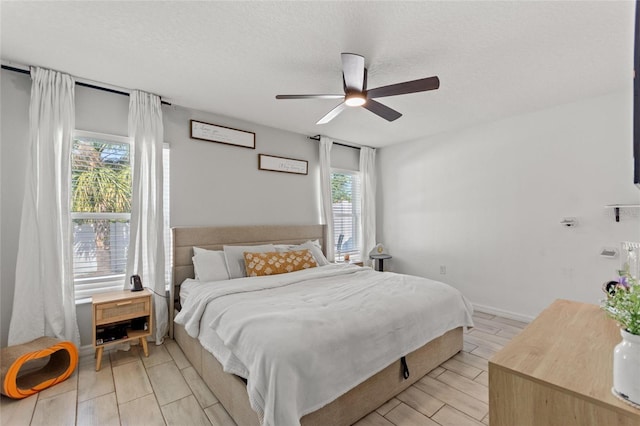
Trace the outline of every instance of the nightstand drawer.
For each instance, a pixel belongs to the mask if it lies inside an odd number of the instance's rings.
[[[108,323],[144,316],[150,315],[150,297],[145,297],[143,298],[130,299],[108,303],[99,304],[95,306],[96,324],[97,325]]]

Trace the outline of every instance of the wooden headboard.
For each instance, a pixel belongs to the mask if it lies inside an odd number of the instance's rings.
[[[319,240],[323,251],[326,252],[325,239],[326,225],[267,225],[257,226],[208,227],[172,227],[173,247],[172,290],[170,300],[170,334],[173,335],[173,318],[175,309],[179,304],[179,293],[181,283],[186,279],[195,277],[192,259],[194,246],[212,250],[222,250],[224,245],[292,244],[299,244],[311,240]]]

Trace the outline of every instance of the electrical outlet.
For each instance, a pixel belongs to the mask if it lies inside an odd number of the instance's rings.
[[[440,265],[440,274],[445,275],[446,273],[446,266],[444,265]]]

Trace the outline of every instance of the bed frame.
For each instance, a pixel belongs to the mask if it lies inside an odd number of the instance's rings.
[[[303,426],[350,425],[365,416],[421,378],[430,371],[460,351],[463,345],[462,328],[456,328],[433,340],[405,357],[411,376],[405,380],[402,376],[402,369],[400,361],[395,362],[322,408],[306,415],[300,420]],[[325,225],[303,225],[277,226],[197,227],[173,227],[173,292],[170,301],[171,314],[179,307],[179,295],[180,285],[185,279],[194,277],[192,246],[215,250],[227,245],[296,244],[318,239],[325,250]],[[181,326],[173,323],[174,315],[170,315],[170,337],[174,338],[195,369],[238,425],[247,426],[260,425],[258,416],[250,406],[245,383],[241,378],[224,372],[221,365],[214,356],[202,347],[197,339],[191,338]]]

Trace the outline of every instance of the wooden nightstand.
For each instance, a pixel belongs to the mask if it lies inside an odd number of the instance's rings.
[[[148,356],[148,350],[146,337],[150,336],[153,324],[152,307],[152,294],[149,290],[145,289],[136,293],[129,290],[116,291],[94,295],[92,299],[93,325],[93,344],[96,351],[96,371],[100,370],[104,347],[113,344],[139,339],[145,355]]]

